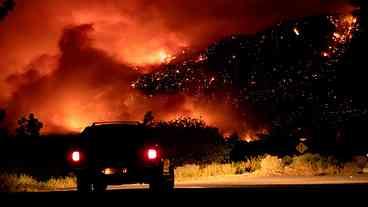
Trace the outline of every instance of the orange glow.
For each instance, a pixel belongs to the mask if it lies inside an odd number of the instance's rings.
[[[196,61],[198,63],[206,61],[208,59],[206,55],[202,54],[200,55],[199,55]]]
[[[264,129],[261,129],[257,131],[248,130],[247,132],[240,135],[240,137],[243,141],[250,142],[258,140],[260,137],[260,135],[265,135],[269,133],[267,129],[266,128],[262,128]]]
[[[250,142],[256,139],[256,138],[248,134],[243,137],[241,137],[241,139],[249,143]]]
[[[344,22],[345,22],[350,25],[358,23],[357,22],[357,18],[351,15],[348,15],[344,17]]]
[[[91,36],[94,41],[93,46],[104,51],[119,61],[128,63],[133,66],[143,66],[160,64],[170,62],[174,58],[174,54],[180,53],[181,48],[190,46],[189,38],[172,31],[162,22],[158,19],[154,18],[150,21],[141,22],[142,20],[136,17],[124,13],[114,6],[105,8],[102,5],[92,9],[82,9],[74,11],[70,17],[63,19],[64,21],[73,23],[77,25],[93,23],[94,30]],[[123,7],[130,7],[125,3]]]
[[[81,131],[83,130],[83,126],[86,126],[87,124],[82,122],[82,121],[78,119],[80,118],[74,117],[69,118],[69,121],[66,122],[66,127],[70,129],[72,131]]]
[[[154,70],[157,64],[168,64],[180,57],[191,55],[188,51],[202,51],[217,40],[233,34],[254,34],[273,25],[276,21],[309,13],[308,9],[286,11],[282,4],[266,4],[255,1],[191,1],[154,1],[128,0],[124,1],[108,0],[82,0],[66,1],[62,0],[44,1],[40,0],[28,1],[19,1],[14,11],[0,24],[0,51],[1,55],[0,68],[0,103],[1,107],[8,107],[7,115],[12,121],[13,128],[17,127],[16,121],[22,114],[34,113],[44,125],[41,134],[56,133],[79,132],[94,121],[133,120],[142,120],[145,111],[154,111],[156,121],[166,121],[184,117],[190,117],[203,120],[210,126],[218,127],[222,133],[238,132],[246,140],[257,139],[257,127],[248,122],[248,114],[242,114],[229,103],[221,100],[199,101],[181,94],[173,97],[141,95],[133,82],[142,74]],[[353,27],[357,22],[356,18],[347,15],[341,28],[338,32],[341,40],[350,38]],[[305,8],[314,9],[318,0],[304,0]],[[198,54],[194,61],[204,63],[209,58],[204,54]],[[9,75],[14,75],[17,79],[16,83],[5,81]],[[209,77],[207,84],[219,82],[219,78]],[[290,31],[300,36],[303,31],[301,27]],[[334,56],[333,52],[326,50],[325,56]],[[259,15],[259,10],[271,15]],[[34,73],[25,73],[32,69]],[[351,33],[343,33],[346,29]]]
[[[158,57],[160,62],[164,62],[171,56],[169,55],[164,51],[161,51],[159,52],[158,53]]]
[[[143,57],[145,60],[142,61],[142,64],[146,64],[144,63],[151,64],[167,64],[176,59],[176,57],[168,53],[168,52],[164,50],[160,50],[156,52],[154,52],[150,55],[145,58]]]
[[[327,58],[328,57],[332,57],[341,55],[344,51],[344,45],[350,41],[352,40],[354,33],[358,30],[359,24],[357,18],[350,14],[351,15],[345,15],[338,17],[340,18],[329,17],[329,21],[335,26],[336,31],[332,34],[330,42],[328,48],[328,50],[322,53],[322,56]]]
[[[211,126],[218,127],[220,131],[225,138],[229,136],[234,133],[238,133],[242,140],[253,141],[258,139],[260,134],[268,134],[268,130],[266,128],[262,128],[258,130],[246,125],[244,118],[240,117],[238,112],[233,108],[225,103],[214,103],[210,104],[206,103],[199,103],[192,99],[188,97],[182,109],[163,117],[162,116],[163,120],[173,120],[178,119],[182,117],[191,117],[191,118],[203,120],[207,125]]]
[[[107,99],[111,94],[105,97],[104,94],[108,94],[106,90],[97,93],[86,91],[82,93],[71,91],[80,91],[77,86],[72,90],[67,90],[62,92],[67,95],[56,98],[50,97],[50,102],[46,105],[42,106],[43,110],[34,111],[41,121],[45,123],[42,133],[67,132],[80,132],[93,122],[100,121],[114,121],[118,120],[135,121],[141,121],[145,112],[153,110],[156,121],[168,121],[177,119],[183,117],[189,117],[202,120],[207,124],[211,126],[218,127],[222,133],[242,132],[251,130],[251,128],[243,125],[245,121],[243,118],[239,117],[239,113],[227,103],[215,102],[210,104],[206,102],[202,103],[198,99],[186,96],[182,99],[182,103],[176,106],[162,107],[168,100],[175,101],[176,97],[169,98],[163,97],[152,97],[148,99],[143,95],[132,91],[124,93],[115,100]],[[128,110],[129,113],[119,113],[121,109]],[[216,81],[213,77],[210,81]]]
[[[342,36],[340,34],[335,32],[334,34],[333,34],[335,38],[340,38]]]

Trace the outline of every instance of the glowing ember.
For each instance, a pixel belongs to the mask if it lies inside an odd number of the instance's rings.
[[[258,140],[260,137],[260,136],[268,134],[269,132],[266,128],[262,128],[264,129],[261,129],[257,131],[249,131],[249,130],[244,133],[240,135],[240,137],[243,141],[250,142]]]
[[[330,56],[329,53],[325,52],[323,52],[322,55],[324,57],[329,57]]]
[[[158,64],[167,64],[176,59],[176,56],[172,55],[168,52],[165,50],[159,50],[159,51],[151,53],[151,54],[145,56],[145,55],[140,56],[142,57],[141,61],[137,62],[136,63],[136,64],[145,66],[143,65]]]
[[[300,34],[300,32],[298,28],[294,28],[293,30],[296,35],[299,36]]]
[[[159,51],[156,55],[157,59],[159,62],[160,63],[169,63],[177,57],[171,55],[165,51],[163,50],[161,51]],[[153,59],[155,59],[154,57]]]
[[[344,53],[346,49],[348,43],[352,40],[354,33],[358,31],[359,29],[359,24],[356,16],[350,15],[344,15],[339,17],[329,16],[328,19],[335,28],[335,32],[331,35],[331,39],[328,47],[327,50],[323,51],[322,54],[323,57],[332,57],[332,60],[336,62]]]
[[[206,61],[208,59],[206,55],[205,54],[201,54],[201,56],[200,54],[195,62],[198,63]]]

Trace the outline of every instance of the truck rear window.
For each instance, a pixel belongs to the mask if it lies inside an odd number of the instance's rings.
[[[139,126],[102,126],[96,127],[91,128],[84,133],[84,137],[93,143],[98,144],[104,145],[127,144],[141,144],[143,140],[150,139],[150,134],[148,130],[143,127]]]

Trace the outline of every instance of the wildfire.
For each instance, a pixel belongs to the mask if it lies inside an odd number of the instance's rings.
[[[78,117],[69,117],[67,121],[66,122],[66,127],[72,131],[77,131],[75,132],[80,131],[84,129],[82,128],[88,124],[88,122],[84,122]]]
[[[200,54],[202,55],[199,55],[197,59],[194,61],[197,63],[203,62],[207,61],[208,58],[207,57],[205,54]]]
[[[167,64],[176,59],[176,56],[173,55],[168,52],[169,51],[164,50],[160,50],[156,52],[154,52],[150,55],[148,55],[146,59],[142,62],[146,62],[148,64]]]
[[[240,137],[242,140],[248,142],[248,143],[260,139],[260,136],[265,135],[269,133],[267,129],[266,128],[262,128],[262,129],[254,131],[249,130],[244,133],[241,134]]]
[[[357,17],[356,17],[352,15],[342,15],[344,16],[337,17],[329,16],[328,19],[335,28],[335,32],[331,34],[331,39],[329,45],[327,49],[321,53],[323,57],[329,58],[330,57],[337,57],[333,59],[335,59],[341,56],[345,52],[347,43],[351,41],[353,37],[355,32],[359,31],[359,25]]]

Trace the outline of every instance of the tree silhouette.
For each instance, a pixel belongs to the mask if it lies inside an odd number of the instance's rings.
[[[144,115],[143,125],[144,124],[145,126],[149,126],[153,124],[154,116],[153,117],[153,113],[154,112],[150,111],[148,112]]]
[[[17,137],[38,137],[40,136],[40,132],[43,127],[43,124],[37,119],[33,113],[31,113],[28,118],[28,119],[25,117],[24,116],[19,119],[18,122],[18,128],[16,129],[16,133]]]
[[[13,10],[15,8],[15,4],[14,0],[5,0],[2,4],[1,6],[0,4],[0,20],[1,20],[7,16],[9,12]]]
[[[5,120],[6,116],[6,112],[5,110],[0,108],[0,137],[6,137],[7,135],[7,131],[3,124],[5,123],[3,123]]]
[[[17,124],[18,122],[18,128],[16,130],[16,136],[19,137],[26,137],[27,135],[27,120],[25,116],[23,116],[18,120]]]
[[[4,121],[6,114],[5,110],[0,108],[0,123],[2,123]]]
[[[368,31],[368,1],[366,0],[350,0],[350,3],[353,5],[358,7],[359,9],[354,13],[359,17],[360,27],[360,32],[362,37],[366,40],[366,34]]]
[[[32,136],[38,136],[40,135],[40,131],[43,127],[43,125],[39,120],[35,118],[34,114],[31,113],[28,120],[28,131],[31,137]]]
[[[212,128],[208,126],[207,125],[202,119],[198,119],[187,117],[179,117],[179,118],[174,120],[168,121],[162,121],[157,123],[156,126],[160,128],[181,128],[183,129],[188,128],[201,129]]]

